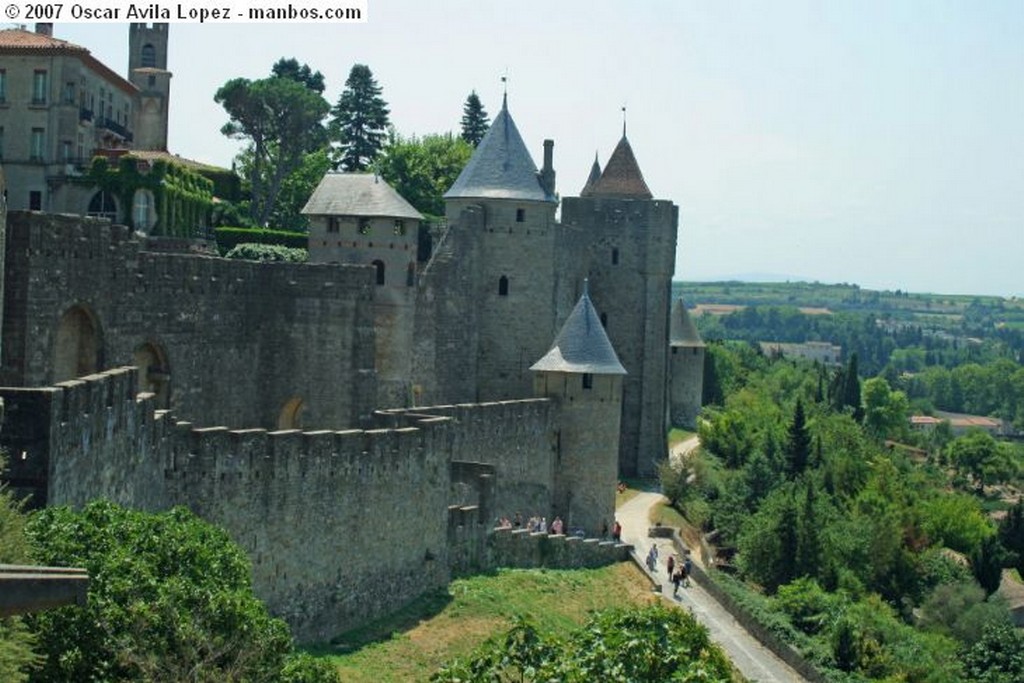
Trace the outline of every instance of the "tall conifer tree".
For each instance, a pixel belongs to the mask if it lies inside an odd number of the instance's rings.
[[[811,441],[806,426],[806,418],[802,402],[798,397],[795,408],[792,421],[789,428],[785,451],[787,463],[788,472],[791,477],[796,477],[806,469],[811,451]]]
[[[489,128],[489,118],[478,96],[474,89],[467,98],[463,108],[463,115],[461,121],[461,138],[476,148]]]
[[[352,68],[340,98],[332,111],[331,130],[334,138],[340,145],[333,164],[348,172],[362,171],[367,169],[383,148],[387,135],[387,129],[390,123],[388,105],[381,96],[382,90],[374,78],[368,66],[356,63]]]

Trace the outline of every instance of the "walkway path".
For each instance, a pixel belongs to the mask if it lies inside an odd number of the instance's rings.
[[[678,598],[672,598],[672,584],[666,579],[665,560],[674,550],[671,539],[648,537],[649,509],[665,498],[659,493],[642,492],[617,510],[616,515],[623,528],[623,541],[634,546],[634,553],[642,565],[652,545],[658,545],[659,557],[658,571],[652,575],[655,581],[663,587],[662,598],[677,605],[687,607],[701,623],[709,629],[712,639],[722,647],[738,669],[749,680],[764,683],[806,683],[806,680],[753,637],[716,601],[702,588],[693,582],[689,588],[680,588]],[[684,442],[690,448],[694,447],[690,442]],[[677,455],[677,449],[673,449],[673,457]],[[696,558],[700,553],[694,552]]]

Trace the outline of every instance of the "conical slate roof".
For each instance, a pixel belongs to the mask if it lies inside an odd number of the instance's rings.
[[[591,196],[632,199],[651,199],[653,196],[647,186],[627,138],[624,133],[611,156],[601,176],[591,187]]]
[[[593,186],[599,179],[601,175],[601,169],[598,160],[597,154],[595,151],[595,158],[585,185],[581,191],[580,196],[583,197],[591,196],[593,191]]]
[[[384,180],[373,174],[337,173],[328,173],[322,179],[302,210],[303,215],[341,215],[365,217],[390,217],[423,220],[423,216]]]
[[[626,375],[626,371],[619,361],[612,345],[590,300],[585,282],[583,294],[563,325],[550,350],[530,368],[534,371],[543,371],[616,375]]]
[[[705,346],[693,321],[688,312],[681,297],[673,303],[670,319],[670,345],[678,347],[701,347]]]
[[[506,98],[501,109],[465,167],[449,190],[444,195],[444,199],[467,198],[517,199],[522,200],[557,202],[556,198],[545,191],[540,184],[537,169],[508,110]]]

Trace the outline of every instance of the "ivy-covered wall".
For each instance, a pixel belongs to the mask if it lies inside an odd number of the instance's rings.
[[[149,232],[154,235],[183,237],[202,236],[209,222],[209,216],[213,203],[214,183],[199,173],[181,165],[159,160],[151,162],[133,157],[129,154],[120,158],[116,168],[112,168],[109,161],[103,157],[93,159],[88,178],[102,189],[116,195],[126,210],[126,222],[134,224],[134,216],[131,209],[136,191],[140,189],[150,190],[154,198],[157,218],[156,223]]]

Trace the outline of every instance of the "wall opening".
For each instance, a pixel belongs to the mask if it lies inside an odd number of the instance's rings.
[[[521,223],[525,221],[525,209],[517,208],[516,211],[516,222]]]
[[[498,289],[498,296],[507,296],[509,291],[509,282],[508,277],[503,275],[499,278]]]
[[[619,262],[619,251],[617,248],[613,248],[611,254],[611,261],[612,265],[617,265]]]
[[[410,287],[414,286],[415,282],[415,263],[408,263],[407,269],[406,286]]]
[[[110,192],[104,191],[98,191],[90,200],[87,211],[87,216],[106,218],[113,222],[117,222],[118,212],[115,198]]]
[[[53,382],[60,382],[95,373],[101,368],[101,345],[99,327],[94,315],[82,306],[76,305],[66,311],[60,318],[56,334]]]
[[[374,260],[372,263],[376,270],[376,285],[381,286],[385,285],[385,264],[380,260]]]
[[[163,409],[170,408],[170,372],[166,354],[162,346],[149,342],[145,342],[137,347],[133,353],[133,364],[139,369],[139,391],[154,394],[157,407]]]
[[[277,425],[277,430],[302,429],[302,413],[305,407],[302,399],[298,397],[294,397],[286,402],[279,414]]]
[[[582,388],[588,390],[593,388],[593,374],[589,373],[584,373],[582,376]]]

